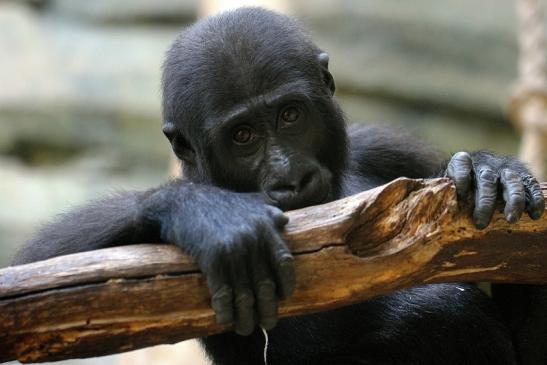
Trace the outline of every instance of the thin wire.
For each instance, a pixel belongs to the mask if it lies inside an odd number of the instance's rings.
[[[264,361],[264,365],[267,365],[267,355],[269,343],[269,337],[267,332],[262,326],[261,329],[265,339],[264,352],[263,351]]]

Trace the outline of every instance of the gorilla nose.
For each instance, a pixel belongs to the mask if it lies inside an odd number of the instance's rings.
[[[319,171],[315,170],[309,170],[294,174],[293,175],[278,179],[267,189],[267,195],[273,200],[283,205],[293,205],[289,203],[295,200],[299,200],[315,189],[315,186],[318,185],[319,177]]]

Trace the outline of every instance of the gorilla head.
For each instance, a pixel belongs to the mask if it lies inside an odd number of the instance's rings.
[[[175,153],[182,162],[185,177],[195,182],[207,183],[238,191],[262,191],[270,201],[284,209],[292,209],[331,200],[339,195],[342,173],[346,167],[347,141],[343,116],[333,97],[334,81],[328,69],[328,55],[319,49],[305,34],[295,21],[284,16],[257,8],[244,8],[209,18],[194,25],[177,38],[167,53],[163,75],[163,106],[164,132],[169,139]]]

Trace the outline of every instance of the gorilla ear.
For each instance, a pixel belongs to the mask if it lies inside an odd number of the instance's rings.
[[[176,156],[181,160],[188,163],[193,164],[196,162],[195,153],[192,147],[172,122],[166,121],[163,125],[162,129],[164,134],[169,140],[172,146],[172,148]]]
[[[334,80],[329,70],[328,71],[329,56],[326,52],[322,52],[316,57],[318,57],[318,61],[320,65],[321,70],[323,79],[323,81],[327,87],[328,87],[331,92],[332,96],[334,94],[335,90],[335,85]]]
[[[169,121],[165,121],[162,127],[162,130],[165,136],[171,141],[172,141],[174,137],[177,132],[175,125],[171,122]]]

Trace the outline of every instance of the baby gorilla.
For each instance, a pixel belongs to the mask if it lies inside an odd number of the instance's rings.
[[[287,221],[282,211],[327,202],[372,188],[402,176],[420,178],[446,175],[454,180],[461,200],[474,195],[474,220],[478,228],[486,227],[491,219],[499,191],[503,192],[507,220],[514,223],[525,211],[533,218],[539,218],[545,206],[538,183],[519,161],[485,152],[455,154],[448,162],[405,134],[377,127],[356,128],[347,132],[342,112],[334,99],[335,83],[328,69],[329,57],[309,39],[294,20],[260,8],[244,8],[202,20],[183,32],[167,52],[163,76],[163,129],[183,167],[183,178],[144,192],[127,193],[97,202],[62,216],[42,230],[20,252],[15,263],[29,262],[69,253],[140,242],[172,242],[194,258],[207,278],[218,323],[235,323],[235,332],[201,339],[216,365],[262,364],[264,339],[257,326],[270,330],[268,364],[516,364],[510,332],[489,298],[471,285],[430,285],[409,289],[336,311],[277,320],[277,301],[291,294],[295,283],[293,259],[279,233]]]

